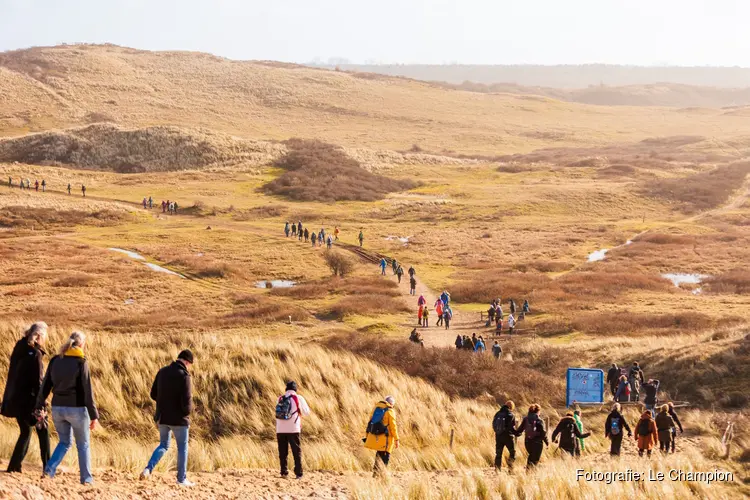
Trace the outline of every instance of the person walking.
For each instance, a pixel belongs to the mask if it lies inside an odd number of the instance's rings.
[[[327,248],[328,249],[330,250],[332,247],[333,241],[331,235],[328,235],[326,240]]]
[[[640,367],[638,362],[634,362],[629,371],[628,380],[630,384],[631,390],[631,401],[639,402],[640,398],[640,389],[644,382],[644,377],[643,372]]]
[[[408,268],[408,273],[410,277],[410,278],[414,278],[416,274],[416,271],[413,266],[410,266],[409,270]]]
[[[384,400],[378,403],[373,411],[367,426],[365,439],[363,439],[365,448],[376,451],[376,454],[373,477],[383,474],[389,462],[391,453],[399,447],[399,437],[394,408],[396,399],[392,396],[387,396]]]
[[[290,233],[290,225],[288,221],[286,221],[285,224],[284,228],[284,232],[286,237],[289,237]]]
[[[304,230],[304,239],[305,243],[307,243],[309,239],[309,231],[306,227]]]
[[[522,306],[522,312],[526,315],[530,314],[530,305],[528,300],[526,299],[525,299]]]
[[[293,223],[291,227],[291,233],[292,237],[296,237],[297,230],[297,226],[296,223]]]
[[[321,228],[321,230],[318,234],[318,244],[319,246],[323,246],[324,242],[324,232]]]
[[[653,417],[655,415],[655,407],[657,406],[658,402],[657,396],[660,383],[660,381],[653,379],[649,379],[647,383],[643,385],[643,387],[645,394],[644,402],[645,408],[651,412]]]
[[[623,415],[621,413],[621,407],[620,403],[614,403],[610,412],[605,422],[605,438],[609,438],[611,443],[610,450],[610,455],[615,456],[619,456],[623,437],[623,430],[627,431],[628,437],[632,437],[632,431]]]
[[[675,423],[679,428],[681,435],[684,431],[684,430],[679,418],[674,409],[674,405],[671,401],[667,404],[668,406],[668,413],[673,419]],[[677,432],[676,431],[676,427],[672,426],[671,453],[675,453],[675,444]]]
[[[177,485],[189,487],[195,485],[187,477],[188,451],[190,416],[193,410],[192,389],[192,383],[189,371],[194,361],[193,353],[186,349],[181,351],[175,361],[159,370],[152,385],[150,396],[156,403],[156,409],[154,419],[158,426],[160,442],[140,476],[141,481],[148,479],[156,466],[170,447],[171,438],[170,433],[174,436],[177,447]]]
[[[358,236],[359,246],[362,247],[363,245],[364,235],[362,231],[363,230],[361,230]]]
[[[302,239],[303,233],[303,226],[301,220],[298,220],[297,225],[297,230],[298,236],[301,240]]]
[[[509,454],[508,463],[508,467],[511,471],[516,458],[515,447],[515,439],[516,435],[515,431],[517,423],[516,418],[513,412],[515,405],[513,401],[509,399],[500,409],[493,418],[492,426],[494,431],[496,444],[494,465],[497,470],[501,470],[503,452],[507,447]]]
[[[423,323],[422,318],[423,318],[424,306],[419,306],[418,309],[418,325],[421,326],[422,326]]]
[[[153,209],[153,198],[150,196],[149,195],[148,202],[149,209]]]
[[[443,321],[445,325],[446,330],[450,328],[450,320],[451,322],[453,315],[452,310],[449,306],[445,305],[443,309]]]
[[[401,282],[401,280],[404,273],[403,268],[399,265],[396,271],[396,275],[398,280],[399,285]]]
[[[434,308],[436,312],[437,321],[436,322],[436,326],[442,326],[443,322],[443,303],[438,298],[434,304]]]
[[[334,237],[337,242],[339,239],[340,230],[339,230],[338,226],[335,226],[334,231]]]
[[[576,408],[573,413],[574,418],[578,431],[583,434],[584,432],[583,425],[581,417],[581,412],[580,408]],[[585,451],[585,445],[584,438],[577,438],[575,450],[575,456],[581,456],[582,452]]]
[[[573,412],[567,412],[565,417],[561,419],[552,434],[552,442],[557,443],[559,438],[559,448],[573,456],[575,456],[576,444],[576,439],[583,439],[590,436],[590,433],[581,433],[576,424],[575,417]]]
[[[8,187],[11,188],[13,187],[12,181],[12,177],[10,176],[9,175],[8,183]]]
[[[42,192],[46,192],[46,181],[44,178],[41,183],[42,191]]]
[[[509,302],[510,315],[515,315],[516,311],[516,305],[513,299],[510,299]]]
[[[621,375],[621,371],[616,364],[612,364],[610,368],[607,373],[606,381],[609,385],[612,396],[614,397],[616,393],[619,379]]]
[[[70,183],[69,183],[67,187],[67,191],[70,196],[71,194],[72,187]]]
[[[620,375],[619,381],[617,389],[615,395],[615,401],[620,402],[629,402],[630,398],[631,390],[630,385],[625,375]]]
[[[316,246],[317,234],[318,233],[312,232],[310,239],[311,243],[311,246],[314,248]]]
[[[35,191],[38,192],[39,190],[39,185],[40,185],[38,180],[39,179],[35,180],[35,185],[34,183],[35,188]]]
[[[492,348],[492,352],[493,356],[497,359],[499,359],[502,353],[502,348],[497,340],[493,344]]]
[[[34,416],[34,412],[44,373],[43,358],[46,353],[43,348],[47,339],[47,325],[43,322],[36,322],[25,332],[23,337],[16,343],[11,354],[6,384],[0,408],[0,414],[16,420],[20,431],[6,471],[22,473],[22,464],[29,447],[32,429],[36,428],[43,470],[50,459],[50,443],[45,411],[39,420]]]
[[[410,279],[410,295],[415,295],[416,293],[416,287],[417,283],[415,278],[412,276]]]
[[[387,262],[385,258],[381,258],[379,265],[380,265],[381,271],[381,275],[384,276],[386,275],[385,268],[386,270]]]
[[[482,354],[486,351],[486,346],[484,342],[483,336],[479,336],[476,342],[475,343],[474,352],[476,352]]]
[[[301,446],[300,436],[301,432],[301,418],[310,415],[310,410],[306,401],[302,396],[297,394],[297,384],[293,380],[286,384],[285,393],[277,399],[276,410],[276,428],[280,466],[280,473],[282,478],[288,477],[288,453],[291,446],[294,463],[294,472],[297,480],[303,477]]]
[[[638,449],[638,453],[641,458],[646,451],[648,457],[650,457],[653,448],[656,444],[658,440],[658,429],[650,411],[646,410],[642,415],[636,427],[636,438]]]
[[[539,416],[541,408],[538,404],[532,404],[529,408],[527,416],[522,421],[518,428],[515,430],[515,434],[519,436],[525,433],[525,439],[524,444],[528,454],[527,469],[532,468],[538,464],[542,454],[544,445],[550,446],[543,420]]]
[[[148,203],[148,201],[146,197],[144,197],[142,201],[142,203],[143,209],[147,209]]]
[[[512,335],[514,331],[514,329],[516,325],[516,320],[512,312],[508,317],[508,320],[509,334]]]
[[[99,416],[92,389],[89,364],[83,353],[87,338],[82,332],[74,331],[61,347],[57,355],[50,360],[35,407],[40,411],[45,407],[47,398],[51,391],[53,395],[51,404],[52,418],[59,438],[59,442],[44,469],[44,475],[52,478],[56,475],[58,467],[70,448],[74,436],[78,455],[80,484],[90,484],[94,482],[91,470],[90,433],[96,428]]]
[[[429,311],[427,307],[425,306],[422,311],[422,317],[423,327],[428,328],[429,326],[429,320],[428,322],[429,316]]]
[[[167,202],[163,200],[161,203],[162,211],[162,213],[166,213],[167,203]]]
[[[667,454],[670,452],[673,430],[675,427],[675,423],[672,417],[669,413],[669,406],[665,404],[660,407],[659,412],[655,419],[655,424],[656,422],[660,450],[663,454]]]
[[[81,188],[82,194],[82,195],[85,199],[86,195],[86,186],[84,185],[83,184]]]
[[[457,335],[455,342],[454,343],[454,344],[457,350],[459,350],[463,348],[463,339],[461,335]]]

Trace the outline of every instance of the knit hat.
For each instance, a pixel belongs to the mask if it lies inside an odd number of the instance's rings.
[[[179,359],[186,361],[192,364],[194,362],[194,358],[193,354],[190,350],[186,349],[179,353],[178,358]]]
[[[286,391],[297,391],[297,385],[295,381],[288,381],[286,385]]]

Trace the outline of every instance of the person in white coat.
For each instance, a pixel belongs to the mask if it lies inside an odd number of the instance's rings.
[[[286,386],[286,393],[278,398],[276,409],[276,427],[279,455],[281,477],[287,478],[289,473],[287,464],[289,448],[291,447],[294,463],[295,478],[299,479],[303,476],[300,435],[301,431],[301,418],[310,415],[310,409],[305,399],[297,393],[297,383],[291,380]]]

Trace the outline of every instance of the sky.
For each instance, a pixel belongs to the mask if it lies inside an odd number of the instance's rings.
[[[355,0],[0,0],[0,51],[61,43],[110,43],[142,49],[203,51],[234,59],[261,59],[304,63],[338,57],[356,63],[575,64],[598,63],[645,65],[707,66],[750,66],[750,0],[383,0],[366,2]]]

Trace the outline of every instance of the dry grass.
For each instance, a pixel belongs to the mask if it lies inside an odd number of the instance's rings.
[[[42,230],[56,228],[66,228],[78,225],[109,226],[118,225],[133,218],[124,213],[106,209],[90,212],[79,210],[59,210],[52,208],[37,208],[25,206],[8,206],[0,208],[0,227]]]
[[[371,173],[361,167],[360,163],[333,145],[313,140],[290,139],[284,143],[289,150],[287,154],[275,162],[275,166],[283,169],[284,173],[278,178],[265,185],[263,189],[266,193],[284,196],[296,201],[340,201],[345,200],[372,201],[384,198],[388,193],[410,189],[416,186],[413,182],[405,180],[398,181],[376,174]]]
[[[734,269],[720,275],[707,280],[707,289],[714,293],[731,293],[745,295],[750,294],[750,272],[744,269]]]

